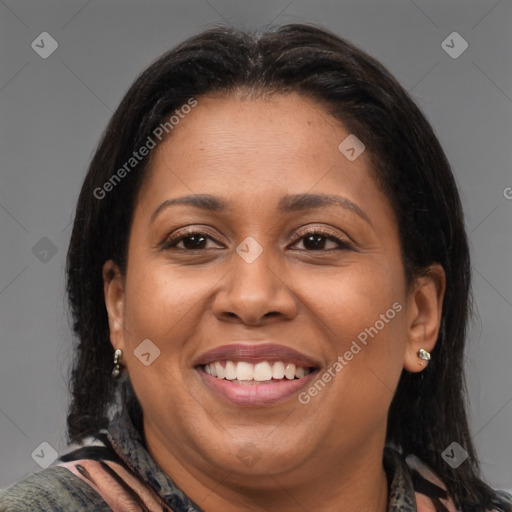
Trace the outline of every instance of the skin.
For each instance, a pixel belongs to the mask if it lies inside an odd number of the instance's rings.
[[[351,162],[337,148],[350,132],[314,101],[298,94],[274,95],[266,99],[250,99],[238,94],[203,97],[152,155],[147,177],[140,191],[131,228],[126,276],[121,274],[113,261],[104,263],[104,287],[113,347],[123,349],[122,363],[129,375],[144,412],[144,432],[148,449],[158,464],[196,503],[209,512],[254,511],[338,510],[341,503],[345,511],[383,511],[387,510],[387,483],[382,461],[388,410],[403,368],[415,373],[425,368],[417,354],[419,349],[433,350],[438,333],[445,282],[443,269],[433,264],[429,274],[406,284],[400,253],[397,223],[390,203],[371,176],[369,155],[365,152]],[[243,339],[256,343],[266,340],[288,346],[322,362],[323,372],[348,350],[358,334],[375,323],[396,302],[403,308],[306,406],[295,397],[272,406],[234,406],[207,389],[192,366],[195,357],[213,348]],[[276,209],[281,196],[301,193],[333,194],[347,198],[365,212],[368,222],[349,209],[335,205],[284,214]],[[231,203],[225,212],[204,211],[189,205],[171,206],[161,211],[151,223],[152,213],[167,199],[206,192]],[[187,226],[194,227],[209,237],[203,249],[187,250],[183,241],[173,250],[159,247],[163,239]],[[162,351],[150,366],[143,365],[133,352],[144,339],[150,339]],[[254,262],[248,264],[235,250],[250,235],[264,250]],[[350,244],[342,249],[328,239],[316,249],[303,237],[320,228]],[[245,446],[261,457],[248,467],[236,454]]]

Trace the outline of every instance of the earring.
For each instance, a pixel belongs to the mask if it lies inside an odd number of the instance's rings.
[[[422,360],[418,362],[421,365],[423,365],[426,360],[427,362],[431,360],[431,354],[427,351],[422,348],[418,351],[417,356]]]
[[[118,349],[116,349],[114,353],[114,367],[112,371],[112,377],[116,379],[120,377],[121,373],[121,367],[119,361],[122,356],[122,350]]]

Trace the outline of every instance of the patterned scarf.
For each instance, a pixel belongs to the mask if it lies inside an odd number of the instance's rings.
[[[158,466],[146,449],[142,434],[142,415],[140,407],[133,394],[129,397],[125,394],[120,409],[107,430],[97,435],[93,443],[61,457],[57,465],[66,468],[96,491],[113,512],[203,512]],[[388,512],[464,512],[457,509],[440,479],[419,459],[413,455],[405,457],[392,447],[386,446],[383,461],[389,484]]]

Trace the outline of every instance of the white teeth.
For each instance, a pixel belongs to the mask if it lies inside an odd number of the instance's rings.
[[[254,365],[250,363],[241,361],[237,363],[236,372],[236,378],[239,380],[254,380]]]
[[[236,365],[231,361],[227,361],[226,364],[224,371],[225,379],[229,380],[233,380],[237,378],[236,375]]]
[[[275,379],[281,379],[283,378],[285,374],[284,367],[284,363],[282,362],[275,362],[273,366],[272,373],[272,377]]]
[[[216,373],[218,378],[223,378],[225,377],[224,370],[220,362],[215,362],[215,367]]]
[[[294,364],[287,364],[285,368],[285,377],[290,380],[295,378],[295,372],[296,368]]]
[[[224,362],[218,361],[205,365],[204,368],[205,372],[214,377],[222,379],[244,381],[248,382],[253,381],[261,382],[275,380],[281,380],[285,378],[291,380],[304,377],[311,372],[310,368],[297,366],[292,363],[286,363],[279,361],[272,363],[265,361],[259,362],[255,364],[243,361],[234,362],[229,360]]]
[[[253,380],[260,381],[267,381],[272,379],[272,369],[269,363],[267,361],[258,363],[254,367],[254,375]]]

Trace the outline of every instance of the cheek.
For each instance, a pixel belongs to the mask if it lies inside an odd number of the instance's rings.
[[[132,343],[138,337],[153,338],[162,342],[171,339],[178,339],[174,333],[184,328],[189,322],[188,316],[193,316],[195,307],[199,305],[218,278],[217,273],[195,271],[191,268],[184,270],[172,269],[167,264],[161,264],[150,266],[144,273],[140,273],[135,269],[128,277],[126,285],[125,316],[126,330],[130,335]]]
[[[328,333],[330,337],[334,335],[341,341],[358,335],[378,322],[377,329],[383,333],[395,329],[395,333],[403,327],[401,320],[404,316],[405,289],[401,267],[381,261],[375,261],[365,265],[355,264],[337,270],[315,275],[313,279],[309,272],[295,281],[302,284],[295,292],[307,303],[312,313],[317,317],[319,326],[329,327]]]
[[[190,269],[185,271],[173,269],[165,264],[152,265],[141,261],[139,266],[136,258],[132,258],[127,274],[124,316],[125,320],[125,344],[127,351],[125,362],[132,383],[146,414],[157,423],[161,422],[168,426],[175,422],[178,414],[185,416],[190,415],[189,407],[190,397],[182,376],[182,372],[187,351],[197,329],[197,307],[214,281],[212,276],[201,279]],[[150,352],[150,356],[145,361],[141,354]],[[144,353],[139,348],[144,340]],[[167,411],[173,411],[174,418],[170,417]],[[145,340],[152,340],[149,345]]]
[[[212,290],[224,274],[205,267],[201,270],[193,266],[173,267],[165,263],[152,264],[135,256],[131,261],[132,267],[128,269],[125,292],[124,325],[125,346],[127,350],[125,361],[129,374],[136,391],[145,397],[144,403],[149,407],[158,403],[172,403],[182,406],[185,401],[189,399],[186,379],[190,378],[189,365],[191,355],[197,352],[197,344],[204,329],[204,324],[209,318],[205,318],[208,298]],[[156,348],[149,344],[150,351],[158,355],[148,367],[136,354],[141,354],[141,343],[149,338]],[[155,388],[170,391],[155,394]]]
[[[340,428],[360,429],[363,424],[371,425],[385,417],[402,370],[407,331],[406,325],[404,283],[400,267],[387,267],[380,265],[373,269],[369,266],[363,271],[359,269],[343,269],[337,280],[327,275],[322,279],[318,279],[315,288],[309,287],[308,302],[312,312],[311,319],[329,342],[329,352],[331,356],[331,373],[335,375],[324,388],[320,383],[315,391],[311,391],[318,401],[317,407],[324,411],[343,410],[348,414],[338,417]]]

